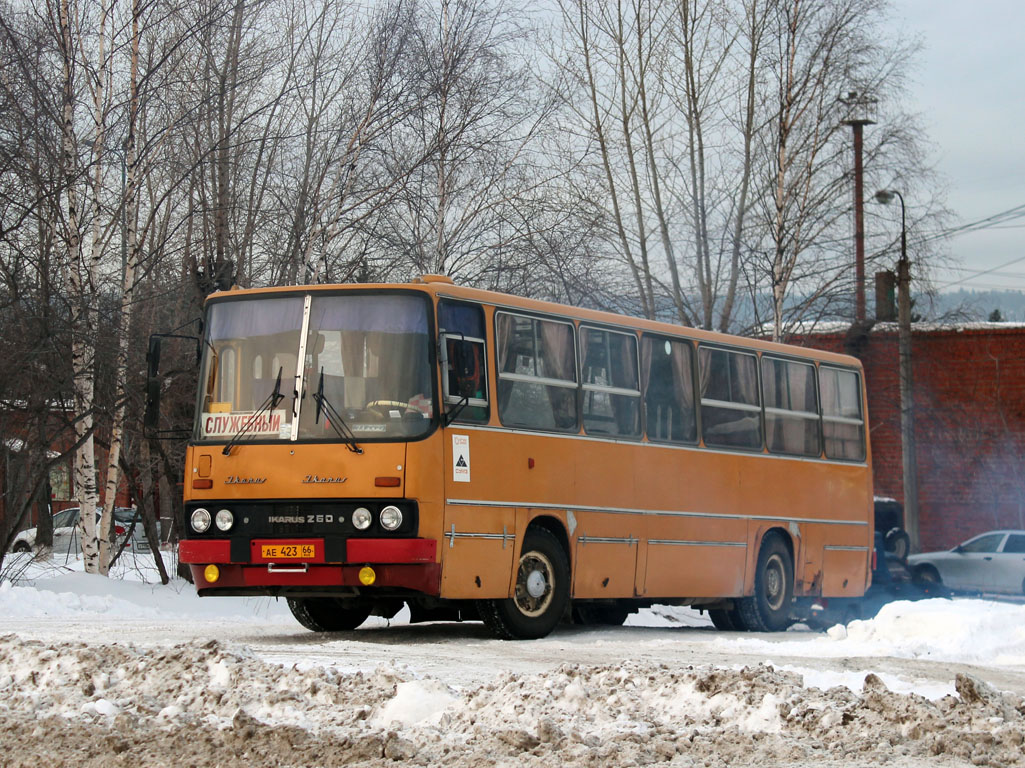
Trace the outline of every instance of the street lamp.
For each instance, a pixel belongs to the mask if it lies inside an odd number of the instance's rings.
[[[906,212],[904,198],[898,190],[882,189],[875,194],[875,199],[882,204],[889,204],[895,196],[901,202],[901,238],[900,259],[898,263],[898,335],[899,357],[899,384],[901,419],[902,465],[902,481],[904,492],[904,507],[905,527],[909,537],[911,552],[920,551],[917,469],[915,443],[912,380],[911,336],[910,270],[907,254],[906,231]]]

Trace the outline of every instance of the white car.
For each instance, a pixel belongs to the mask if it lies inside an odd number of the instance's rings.
[[[948,551],[924,553],[913,555],[908,558],[908,564],[916,582],[938,582],[953,590],[959,590],[1022,595],[1025,591],[1025,530],[1000,530],[987,532],[970,539]]]
[[[58,554],[77,554],[80,550],[78,527],[80,510],[77,506],[53,514],[53,553]],[[122,537],[126,536],[134,519],[135,523],[131,539],[126,545],[126,550],[135,551],[149,551],[149,545],[145,536],[141,516],[135,508],[117,507],[114,510],[114,528],[116,544],[120,545]],[[11,546],[12,552],[30,552],[36,549],[37,528],[33,527],[18,533]],[[97,511],[97,523],[101,512]]]

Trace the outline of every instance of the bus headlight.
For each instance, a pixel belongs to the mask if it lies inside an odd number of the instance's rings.
[[[368,529],[372,522],[372,514],[366,507],[359,507],[352,513],[352,523],[355,528],[362,531]]]
[[[380,515],[380,521],[381,525],[385,530],[394,531],[401,526],[403,518],[401,510],[395,506],[388,505],[382,509]]]
[[[190,519],[191,526],[196,533],[204,533],[210,528],[211,522],[211,516],[207,509],[201,508],[197,508],[192,513]]]
[[[222,532],[226,532],[233,526],[234,520],[232,512],[227,509],[220,509],[216,514],[214,522],[217,528]]]

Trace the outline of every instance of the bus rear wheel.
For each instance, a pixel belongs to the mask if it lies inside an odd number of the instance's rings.
[[[362,624],[370,615],[370,608],[362,606],[359,602],[335,598],[288,598],[287,603],[293,615],[302,626],[311,631],[318,632],[336,632],[353,630]]]
[[[533,528],[526,532],[518,565],[513,596],[505,599],[481,601],[479,605],[481,617],[490,631],[499,639],[534,639],[546,636],[553,630],[565,613],[569,598],[569,564],[564,550],[553,534],[542,528]]]
[[[770,534],[763,541],[759,554],[755,577],[754,595],[739,600],[738,615],[746,629],[756,631],[782,631],[790,625],[789,617],[794,587],[792,558],[787,546],[778,534]]]

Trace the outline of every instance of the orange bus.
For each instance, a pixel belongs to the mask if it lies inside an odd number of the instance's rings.
[[[662,602],[706,609],[718,628],[776,632],[804,614],[815,599],[860,596],[869,584],[873,536],[871,472],[862,370],[855,358],[462,287],[445,277],[424,276],[406,284],[304,286],[218,292],[208,298],[194,431],[187,450],[184,535],[178,547],[201,595],[269,595],[285,597],[298,622],[314,631],[353,630],[370,615],[391,616],[408,604],[412,621],[479,618],[500,638],[545,637],[562,619],[618,625],[636,608]]]

